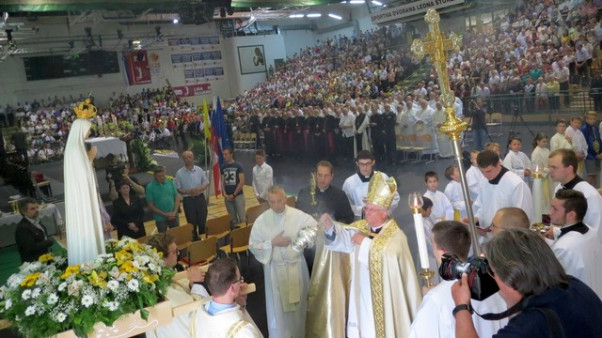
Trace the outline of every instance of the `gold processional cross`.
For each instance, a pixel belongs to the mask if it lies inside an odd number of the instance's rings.
[[[461,132],[467,129],[467,123],[460,120],[456,117],[454,108],[455,96],[450,87],[447,68],[447,50],[459,51],[462,42],[462,38],[454,33],[449,34],[449,38],[445,38],[441,32],[439,26],[440,17],[436,10],[431,8],[426,11],[425,20],[429,27],[425,43],[419,39],[415,39],[411,46],[411,52],[416,60],[422,60],[427,53],[429,55],[437,73],[439,85],[441,90],[440,100],[445,108],[446,119],[440,128],[440,131],[448,136],[452,144],[460,174],[463,193],[467,208],[467,215],[469,220],[473,251],[475,256],[480,255],[480,251],[477,236],[468,188],[464,172],[460,140]]]

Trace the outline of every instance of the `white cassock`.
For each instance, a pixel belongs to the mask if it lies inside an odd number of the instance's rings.
[[[599,262],[602,252],[602,247],[598,238],[596,231],[592,228],[582,223],[578,223],[579,231],[569,231],[565,234],[560,236],[552,245],[552,249],[561,264],[564,268],[567,274],[574,276],[589,286],[600,297],[602,297],[602,267]],[[585,233],[584,229],[590,230]]]
[[[533,221],[533,202],[531,192],[528,186],[520,177],[504,168],[503,166],[500,179],[499,175],[495,179],[490,181],[485,179],[481,182],[480,189],[476,200],[473,205],[475,218],[478,218],[479,226],[484,229],[489,227],[495,214],[500,208],[509,207],[517,207],[522,209],[526,213],[531,225]]]
[[[417,314],[416,318],[412,324],[409,338],[455,338],[455,320],[452,314],[455,304],[451,295],[451,291],[452,285],[457,281],[443,281],[429,291],[424,297]],[[471,300],[471,305],[478,314],[493,313],[501,313],[508,308],[498,292],[482,301]],[[475,312],[472,315],[474,326],[479,337],[492,337],[496,332],[507,324],[508,320],[507,317],[501,320],[491,321],[480,318]]]
[[[556,133],[550,140],[550,150],[553,151],[559,149],[566,149],[573,150],[572,145],[566,138],[565,134]]]
[[[458,210],[462,219],[467,217],[466,204],[463,195],[463,191],[460,183],[452,179],[446,186],[444,193],[451,203],[454,209],[454,210]]]
[[[286,206],[285,211],[279,214],[270,209],[261,214],[254,223],[250,236],[249,245],[250,250],[258,261],[263,264],[266,299],[266,308],[269,333],[270,337],[305,337],[305,322],[309,284],[309,274],[307,265],[303,255],[303,251],[299,252],[294,251],[291,245],[284,247],[272,247],[271,240],[282,232],[294,242],[300,230],[307,227],[316,226],[316,220],[309,215],[297,209]]]
[[[572,138],[571,142],[572,148],[575,152],[580,152],[585,155],[587,155],[588,147],[587,142],[583,134],[580,130],[575,130],[569,125],[565,131],[565,135]],[[584,164],[584,160],[579,160],[578,167],[576,169],[578,176],[583,176],[585,168]]]
[[[407,239],[394,220],[386,221],[381,230],[373,239],[365,238],[360,245],[354,245],[350,238],[359,231],[370,231],[370,227],[364,219],[350,224],[356,229],[344,229],[341,224],[336,223],[332,229],[326,232],[326,248],[335,251],[350,253],[352,274],[349,305],[349,313],[347,325],[347,336],[351,338],[368,337],[407,337],[413,319],[421,299],[420,290],[412,257],[407,243]]]
[[[361,149],[363,150],[367,150],[371,149],[371,146],[369,137],[368,133],[369,127],[369,121],[370,117],[369,114],[365,114],[365,116],[362,122],[358,128],[357,129],[357,134],[361,135],[362,136],[361,141]],[[357,151],[357,144],[354,150]],[[353,155],[357,157],[357,154]]]
[[[361,173],[356,173],[346,179],[343,184],[342,189],[346,194],[356,218],[358,219],[362,217],[363,210],[362,209],[365,205],[364,199],[365,199],[368,193],[369,182],[371,177],[360,177]],[[399,192],[396,192],[391,207],[389,208],[392,212],[396,208],[400,200]],[[387,175],[381,172],[384,180],[389,179]]]
[[[510,170],[510,171],[514,173],[527,182],[529,179],[529,177],[525,177],[524,173],[525,169],[532,169],[532,165],[531,161],[526,154],[520,151],[517,152],[510,150],[506,156],[503,161],[503,166]]]
[[[195,317],[194,325],[190,329],[190,337],[201,338],[259,338],[263,336],[248,313],[245,309],[241,309],[239,305],[218,312],[212,315],[208,312],[209,304],[211,299],[207,299],[197,310],[193,312]]]
[[[433,117],[433,123],[435,127],[435,133],[437,137],[436,139],[438,144],[439,156],[445,158],[454,156],[452,144],[449,138],[449,136],[439,131],[438,125],[440,125],[444,123],[446,119],[445,110],[441,109],[442,110],[435,110],[435,113]]]
[[[486,180],[478,166],[472,165],[466,172],[466,179],[470,193],[471,198],[472,202],[476,201],[481,183],[484,180]]]
[[[403,137],[407,137],[411,135],[413,129],[411,126],[411,108],[407,109],[404,104],[404,109],[400,112],[398,112],[397,118],[396,135],[402,135]],[[401,143],[397,145],[402,145]]]
[[[424,194],[424,196],[429,198],[433,203],[432,213],[430,217],[433,223],[435,224],[441,221],[448,220],[454,220],[454,208],[450,201],[445,194],[439,191],[434,192],[427,190]]]
[[[583,222],[595,230],[597,233],[599,240],[602,241],[602,231],[599,230],[602,228],[602,197],[598,191],[590,184],[584,180],[580,179],[579,183],[573,186],[572,189],[581,192],[583,194],[587,201],[588,206],[587,211],[584,217]],[[555,187],[554,194],[563,187],[560,184]]]

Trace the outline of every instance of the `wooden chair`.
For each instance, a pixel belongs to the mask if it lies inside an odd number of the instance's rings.
[[[294,196],[288,196],[286,201],[286,205],[290,207],[295,207],[296,205],[296,197]]]
[[[397,135],[396,136],[396,150],[402,153],[402,162],[408,161],[407,160],[409,154],[413,152],[413,147],[408,136],[399,134]]]
[[[139,243],[144,244],[146,244],[148,241],[153,235],[147,235],[136,239]]]
[[[246,212],[246,221],[247,225],[249,225],[253,224],[258,217],[265,211],[269,209],[269,205],[267,203],[263,203],[249,208]]]
[[[209,263],[217,257],[217,237],[212,237],[204,240],[195,241],[190,244],[188,248],[188,261],[190,266],[197,265],[204,265]]]
[[[208,220],[206,224],[206,229],[205,238],[213,238],[220,239],[226,237],[230,232],[230,217],[227,213],[226,215],[212,219]]]
[[[231,254],[236,254],[238,259],[240,260],[240,252],[247,252],[247,259],[249,256],[248,252],[249,246],[249,242],[250,234],[252,229],[252,225],[246,227],[233,230],[230,235],[230,244],[221,247],[220,249],[228,256]]]
[[[194,227],[192,224],[186,224],[181,226],[173,228],[168,228],[166,233],[170,234],[175,237],[175,243],[177,244],[179,251],[187,248],[193,240],[193,236],[192,232]]]

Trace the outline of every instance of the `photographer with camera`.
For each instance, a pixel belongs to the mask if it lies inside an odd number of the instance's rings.
[[[452,311],[455,305],[450,291],[455,281],[455,276],[441,276],[445,278],[437,285],[428,291],[424,297],[417,314],[412,324],[409,337],[454,337],[454,318]],[[445,254],[454,259],[457,266],[466,266],[470,247],[470,235],[466,225],[455,221],[444,221],[436,224],[433,228],[433,250],[438,266],[442,266],[442,256]],[[506,310],[505,302],[497,292],[482,301],[472,301],[471,306],[479,313],[493,312],[497,313]],[[480,337],[490,337],[501,328],[507,324],[507,320],[493,321],[484,320],[473,314],[476,329]]]
[[[125,163],[117,162],[111,164],[106,170],[106,179],[109,184],[109,199],[114,202],[119,196],[118,188],[121,184],[122,181],[126,182],[139,198],[143,198],[145,194],[145,188],[139,182],[135,177],[129,177],[129,166]]]
[[[513,315],[505,327],[497,332],[493,337],[602,337],[602,302],[590,288],[576,278],[567,275],[552,251],[540,235],[527,229],[513,228],[501,232],[485,245],[485,254],[490,265],[489,271],[499,288],[499,292],[509,309],[503,313],[504,318]],[[471,304],[471,291],[469,287],[467,274],[462,274],[462,278],[452,286],[451,293],[456,306],[453,311],[456,324],[455,335],[462,338],[478,337],[473,321]]]

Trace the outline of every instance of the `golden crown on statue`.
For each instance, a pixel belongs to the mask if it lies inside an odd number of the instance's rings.
[[[369,203],[384,207],[384,208],[389,209],[392,203],[394,197],[397,190],[397,185],[395,180],[393,177],[389,177],[385,181],[384,176],[380,171],[376,171],[373,176],[370,180],[366,202]]]
[[[81,102],[74,107],[74,111],[78,118],[87,119],[88,119],[95,116],[97,112],[97,110],[95,106],[91,104],[91,99],[87,98],[82,102]]]

